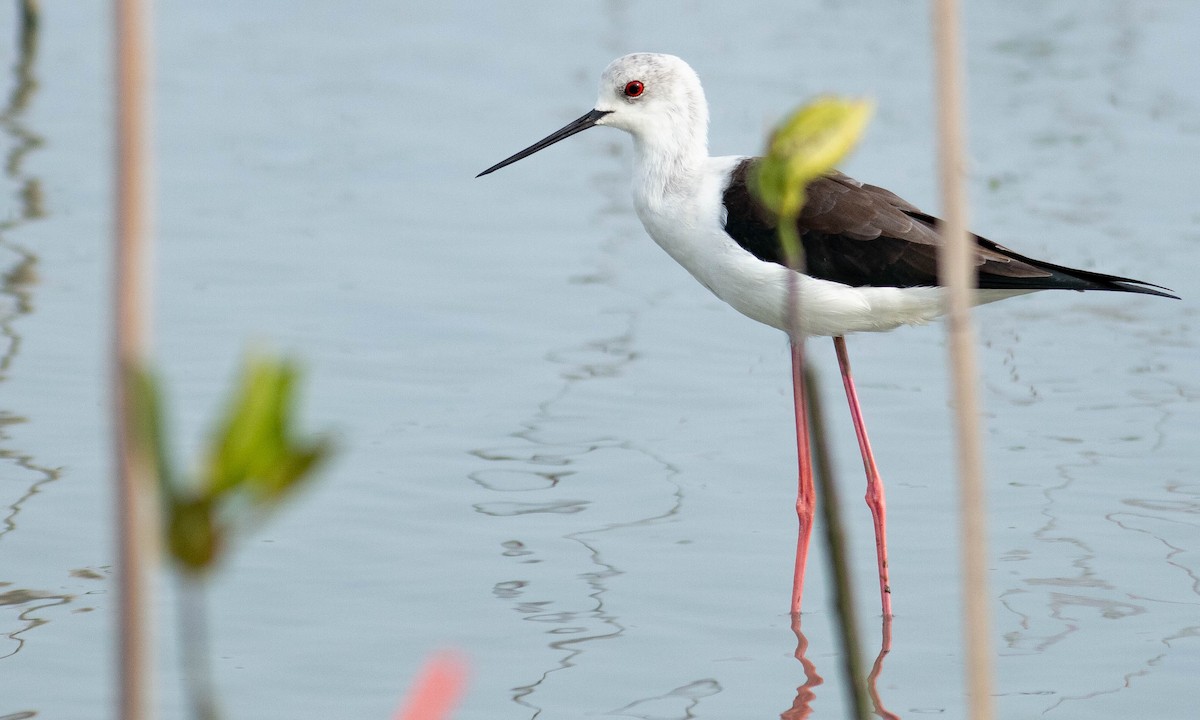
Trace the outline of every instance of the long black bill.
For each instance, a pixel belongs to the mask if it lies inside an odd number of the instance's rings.
[[[596,125],[598,120],[612,111],[593,110],[531,146],[496,164],[480,173],[476,177],[481,177],[518,161],[564,139]]]

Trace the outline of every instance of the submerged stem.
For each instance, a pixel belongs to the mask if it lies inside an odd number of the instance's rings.
[[[870,706],[860,649],[857,625],[854,609],[854,596],[849,575],[849,556],[840,519],[840,506],[831,467],[829,450],[826,435],[821,394],[815,372],[811,366],[806,366],[804,376],[808,392],[813,463],[818,493],[821,498],[822,518],[825,529],[827,552],[835,591],[834,595],[838,634],[841,641],[844,670],[849,681],[848,691],[855,716],[858,720],[867,720]]]
[[[209,657],[209,638],[206,587],[202,578],[190,574],[181,574],[178,591],[178,617],[182,666],[185,690],[194,720],[218,720],[215,690]]]

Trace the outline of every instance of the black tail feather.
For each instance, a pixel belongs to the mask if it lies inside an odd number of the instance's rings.
[[[980,246],[1000,253],[1048,272],[1048,276],[1040,278],[1014,278],[994,275],[980,276],[980,287],[992,289],[1065,289],[1081,291],[1106,291],[1136,293],[1179,299],[1169,288],[1130,278],[1063,266],[1024,256],[985,238],[976,236],[976,241]]]

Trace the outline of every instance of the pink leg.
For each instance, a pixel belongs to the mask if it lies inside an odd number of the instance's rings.
[[[867,476],[866,501],[871,511],[874,523],[883,617],[892,616],[891,603],[891,592],[889,580],[886,541],[886,506],[883,484],[874,459],[853,381],[844,337],[836,336],[834,341],[844,385]]]
[[[815,510],[815,491],[809,437],[807,405],[803,372],[803,341],[793,341],[791,346],[794,404],[796,421],[799,474],[799,487],[796,507],[799,525],[791,608],[793,615],[800,612],[806,561]]]

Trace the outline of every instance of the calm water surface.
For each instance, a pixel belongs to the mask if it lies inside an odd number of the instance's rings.
[[[193,457],[245,347],[257,342],[305,357],[308,425],[336,429],[343,450],[322,481],[240,546],[213,588],[214,664],[229,718],[385,718],[428,652],[449,645],[469,654],[474,675],[459,718],[701,718],[844,717],[843,692],[822,558],[816,555],[803,618],[804,665],[786,613],[794,542],[794,455],[786,342],[713,299],[645,237],[628,202],[629,139],[597,129],[483,181],[472,175],[591,108],[598,73],[611,58],[634,49],[676,52],[698,68],[711,100],[714,153],[753,153],[773,120],[822,90],[872,96],[879,112],[847,170],[936,212],[927,10],[889,2],[539,4],[274,2],[166,5],[158,10],[156,350],[170,390],[179,457]],[[968,14],[973,227],[1025,253],[1169,285],[1185,300],[1058,293],[1021,298],[978,312],[987,429],[996,700],[1002,718],[1195,717],[1200,671],[1200,403],[1195,268],[1200,261],[1196,161],[1200,156],[1200,5],[1114,1],[978,3]],[[3,55],[0,213],[0,717],[110,718],[113,597],[106,379],[111,106],[107,4],[46,2],[36,56],[25,75],[17,65],[12,2],[0,10]],[[881,707],[899,717],[962,716],[956,520],[941,327],[850,338],[867,418],[889,491],[896,620],[876,684]],[[840,400],[828,340],[811,347],[827,382],[868,658],[880,650],[870,530],[853,433]],[[158,606],[162,716],[182,717],[170,576],[164,574]]]

